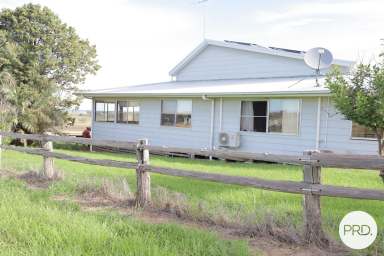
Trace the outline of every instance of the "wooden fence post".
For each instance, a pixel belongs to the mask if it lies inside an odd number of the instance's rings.
[[[144,147],[149,144],[147,139],[142,139],[138,141],[136,152],[137,156],[137,164],[138,164],[136,169],[137,181],[136,206],[139,207],[144,207],[151,200],[150,179],[150,174],[144,169],[145,165],[149,164],[149,150]]]
[[[303,196],[304,220],[304,237],[307,243],[314,243],[322,247],[325,247],[329,245],[329,241],[326,236],[322,228],[320,197],[319,195],[314,195],[309,191]],[[321,167],[310,164],[304,164],[303,169],[304,183],[311,184],[321,184]],[[304,151],[304,158],[310,161],[312,153],[311,151]]]
[[[44,177],[51,179],[53,179],[55,175],[54,166],[54,159],[51,157],[43,156],[43,171],[42,173]],[[49,141],[46,140],[42,141],[42,146],[46,151],[53,152],[53,145],[52,141]]]
[[[2,168],[2,150],[1,145],[2,147],[2,136],[0,133],[0,171]]]

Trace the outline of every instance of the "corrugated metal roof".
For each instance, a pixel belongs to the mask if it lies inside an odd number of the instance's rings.
[[[176,96],[199,96],[203,95],[212,96],[239,96],[266,95],[270,96],[279,95],[325,95],[329,93],[328,89],[324,87],[324,78],[319,79],[320,86],[316,86],[316,81],[314,77],[297,77],[293,78],[270,78],[248,79],[211,80],[195,81],[174,81],[159,83],[145,84],[108,89],[91,91],[84,91],[79,94],[87,97],[108,96],[139,96],[143,97]]]

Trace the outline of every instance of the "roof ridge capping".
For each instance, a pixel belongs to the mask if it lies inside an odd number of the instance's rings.
[[[170,76],[174,76],[183,68],[194,58],[210,45],[235,49],[248,51],[253,52],[273,55],[278,56],[291,58],[303,60],[304,58],[305,51],[300,51],[277,47],[265,47],[257,44],[226,40],[220,41],[209,39],[205,39],[194,49],[172,69],[169,73]],[[354,61],[344,60],[338,59],[334,59],[333,64],[349,67],[355,63]]]

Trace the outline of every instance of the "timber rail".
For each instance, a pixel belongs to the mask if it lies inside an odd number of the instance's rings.
[[[42,156],[44,160],[44,172],[48,173],[53,170],[53,158],[94,165],[132,169],[136,169],[137,182],[136,205],[143,208],[150,200],[150,173],[190,178],[215,182],[245,186],[274,191],[299,194],[303,194],[304,234],[308,242],[325,241],[326,237],[321,226],[321,214],[320,197],[325,196],[384,201],[384,190],[363,189],[359,188],[328,185],[321,184],[321,167],[351,168],[355,169],[378,170],[384,169],[384,158],[379,156],[344,155],[311,151],[305,151],[302,156],[242,152],[231,150],[201,150],[182,148],[154,146],[148,144],[148,140],[144,139],[133,142],[125,142],[109,140],[99,140],[66,136],[62,136],[0,132],[0,162],[1,160],[1,149],[28,153]],[[149,162],[149,152],[160,153],[166,153],[175,152],[237,160],[241,159],[298,165],[303,166],[303,181],[299,182],[279,180],[268,180],[251,177],[243,177],[183,170],[153,166]],[[61,153],[53,152],[52,142],[76,143],[85,145],[102,146],[130,149],[136,151],[137,161],[133,162],[85,158]],[[41,141],[42,148],[23,147],[1,144],[2,137],[9,137],[15,139]]]

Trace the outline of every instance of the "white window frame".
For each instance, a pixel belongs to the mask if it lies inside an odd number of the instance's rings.
[[[101,123],[115,123],[117,119],[117,106],[116,101],[111,100],[95,99],[94,104],[94,114],[93,118],[94,122]],[[115,106],[114,116],[114,120],[112,121],[108,121],[108,108],[107,111],[107,117],[106,121],[100,121],[96,120],[97,112],[97,103],[110,104],[114,104]],[[104,106],[104,113],[105,111],[105,104]]]
[[[139,100],[133,99],[117,99],[116,102],[116,114],[115,123],[125,125],[133,125],[135,126],[140,125],[141,111],[141,102]],[[129,104],[129,102],[137,102],[140,110],[139,111],[139,120],[137,122],[139,123],[129,123],[128,118],[128,116],[127,117],[127,122],[119,122],[118,119],[118,115],[119,111],[118,106],[118,102],[126,102],[128,106]],[[127,116],[128,114],[128,112],[127,111]]]
[[[351,131],[350,138],[352,140],[358,140],[373,141],[377,141],[377,138],[373,138],[359,137],[355,137],[352,135],[353,121],[350,121],[350,128],[351,126],[350,133]]]
[[[193,108],[193,100],[189,98],[164,98],[160,100],[160,127],[169,128],[175,128],[186,129],[190,129],[192,128],[192,124]],[[176,126],[177,110],[176,108],[175,117],[175,121],[174,125],[163,125],[162,123],[163,105],[163,101],[167,101],[165,100],[175,100],[176,102],[179,100],[190,100],[191,102],[192,107],[191,110],[191,125],[188,127],[186,127]]]
[[[275,135],[294,136],[299,136],[300,134],[301,115],[302,111],[302,99],[288,98],[275,98],[271,99],[251,99],[241,100],[240,105],[240,125],[239,129],[241,133],[250,134],[255,134],[253,133],[260,134],[271,134]],[[293,99],[298,101],[298,113],[297,111],[298,116],[297,125],[296,123],[297,132],[295,133],[272,132],[269,131],[269,121],[270,111],[269,113],[270,107],[270,101],[273,100],[291,100]],[[249,102],[262,101],[266,101],[267,103],[266,127],[266,132],[250,131],[241,131],[241,119],[243,116],[241,112],[241,108],[242,102]],[[256,116],[251,116],[254,117],[258,117]],[[261,117],[265,117],[263,116],[258,116]]]

